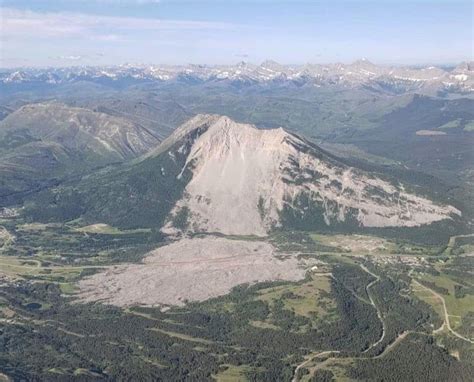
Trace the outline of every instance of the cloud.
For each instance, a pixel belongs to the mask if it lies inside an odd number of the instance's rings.
[[[89,38],[107,41],[118,41],[136,32],[179,31],[212,31],[233,30],[244,27],[228,23],[186,20],[169,20],[148,18],[107,16],[67,12],[47,13],[11,8],[0,8],[1,27],[2,27],[1,39],[5,40],[22,38],[30,40],[40,38]]]
[[[59,56],[51,57],[51,59],[61,61],[79,61],[84,59],[84,57],[80,55],[68,55],[66,56],[62,55],[64,56]]]

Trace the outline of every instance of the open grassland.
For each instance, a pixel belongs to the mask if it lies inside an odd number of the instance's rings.
[[[330,277],[326,275],[322,275],[312,274],[310,281],[293,285],[284,285],[263,289],[258,291],[258,300],[266,302],[272,305],[278,300],[282,300],[284,304],[284,308],[294,312],[298,315],[310,318],[315,316],[322,317],[327,316],[328,312],[331,308],[335,308],[335,303],[331,298],[327,297],[330,292]]]
[[[10,233],[5,227],[1,226],[0,227],[0,249],[1,249],[13,243],[15,239],[15,236]]]
[[[474,121],[468,121],[470,122],[466,123],[463,129],[465,131],[470,132],[474,131]]]
[[[156,328],[150,328],[149,330],[161,333],[171,337],[176,338],[187,341],[194,342],[206,345],[212,344],[214,342],[212,341],[201,338],[191,336],[181,333],[169,331],[158,328],[154,327]]]
[[[472,253],[474,245],[474,234],[469,234],[465,235],[457,235],[450,238],[444,251],[444,256],[450,256],[456,253],[456,252],[460,253]],[[459,243],[463,240],[467,240],[468,242],[461,244]]]
[[[444,312],[442,302],[442,300],[437,297],[431,292],[425,288],[421,287],[415,283],[411,283],[411,288],[416,297],[430,305],[435,311],[439,315],[440,319],[444,317]]]
[[[435,330],[435,334],[444,332],[454,336],[470,344],[474,344],[474,335],[472,323],[472,318],[474,315],[474,304],[473,281],[472,274],[464,269],[465,264],[456,264],[460,261],[470,260],[470,258],[459,258],[457,259],[451,259],[445,263],[440,263],[436,264],[436,271],[428,272],[418,272],[413,274],[414,278],[412,284],[412,289],[416,296],[432,306],[439,316],[443,319],[444,323],[441,327]]]
[[[338,248],[341,252],[358,253],[390,253],[395,250],[396,245],[382,238],[362,235],[336,235],[316,234],[312,234],[311,237],[315,242],[325,245]]]
[[[246,372],[250,371],[249,367],[245,365],[241,366],[231,365],[221,365],[222,370],[213,377],[217,382],[244,382],[248,381],[246,376]]]
[[[30,231],[40,231],[45,232],[43,231],[48,231],[48,229],[61,227],[61,224],[56,224],[52,223],[48,224],[44,223],[32,222],[34,223],[28,223],[20,224],[15,228],[19,231],[29,232]]]
[[[442,248],[439,246],[427,246],[417,245],[413,243],[406,242],[374,236],[354,234],[329,234],[313,233],[309,235],[313,241],[318,244],[325,247],[332,248],[334,252],[346,253],[352,255],[358,256],[371,255],[422,255],[434,255],[440,252]]]
[[[105,224],[98,224],[86,226],[77,221],[66,224],[25,223],[21,218],[16,219],[4,220],[0,226],[0,255],[11,257],[25,258],[32,261],[36,261],[43,267],[64,266],[92,266],[109,265],[124,261],[135,262],[141,260],[146,253],[160,245],[160,238],[148,229],[140,229],[123,231]]]
[[[12,281],[19,281],[27,279],[31,280],[54,283],[58,285],[63,294],[73,294],[76,289],[75,284],[85,272],[90,272],[90,268],[94,271],[95,267],[69,266],[62,265],[56,266],[49,265],[44,267],[42,261],[35,259],[23,258],[11,256],[4,256],[0,255],[0,279]],[[96,269],[101,269],[100,267]]]
[[[310,364],[309,364],[307,368],[309,372],[301,381],[311,382],[315,379],[320,378],[324,375],[329,371],[334,375],[335,380],[342,382],[348,382],[353,380],[346,375],[347,371],[346,368],[352,364],[352,358],[328,358],[326,361],[323,356],[320,360],[316,360]]]
[[[0,256],[0,275],[13,279],[32,278],[36,278],[48,281],[59,281],[61,280],[66,281],[76,279],[84,268],[79,266],[74,267],[70,266],[46,267],[42,266],[40,260],[8,256]]]
[[[456,120],[452,120],[438,127],[438,129],[448,129],[459,128],[461,125],[461,119],[454,119]]]
[[[445,289],[447,292],[443,293],[441,288],[438,293],[442,295],[446,303],[446,307],[451,318],[450,318],[453,328],[458,327],[462,318],[470,312],[474,312],[474,295],[469,294],[461,298],[456,298],[454,289],[455,285],[459,285],[451,279],[448,275],[444,274],[437,276],[423,274],[419,279],[433,283],[438,287]]]
[[[148,233],[152,231],[149,229],[143,229],[125,230],[121,230],[115,227],[109,226],[111,225],[100,223],[89,225],[77,228],[70,228],[78,232],[89,233],[101,234],[118,235],[123,234],[144,233]]]

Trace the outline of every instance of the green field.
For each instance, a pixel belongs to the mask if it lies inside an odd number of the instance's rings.
[[[455,317],[463,317],[470,312],[474,312],[474,295],[468,295],[464,297],[460,298],[455,298],[454,286],[459,284],[455,282],[449,277],[446,275],[435,276],[429,275],[423,275],[422,278],[424,280],[435,283],[436,285],[446,289],[450,292],[447,294],[442,294],[445,300],[447,309],[449,314]]]
[[[35,259],[24,258],[9,256],[0,256],[0,275],[4,275],[14,279],[29,278],[38,278],[47,281],[54,281],[63,280],[65,281],[77,279],[81,272],[83,271],[84,267],[78,266],[74,267],[70,266],[56,266],[46,267],[42,266],[40,261]]]
[[[212,377],[219,382],[244,382],[248,381],[246,375],[244,374],[250,370],[249,366],[222,365],[221,366],[224,370]]]
[[[152,231],[146,228],[140,229],[125,230],[121,230],[115,227],[113,227],[107,224],[102,223],[94,224],[77,228],[71,228],[79,232],[88,233],[104,234],[115,235],[125,234],[142,233],[148,233]]]
[[[466,123],[463,130],[469,132],[470,132],[474,131],[474,121],[468,121],[470,122]]]
[[[300,284],[287,286],[287,285],[280,286],[264,289],[258,291],[258,300],[266,302],[272,305],[278,300],[283,300],[284,308],[294,312],[298,315],[310,318],[328,319],[329,311],[335,308],[335,302],[326,296],[322,297],[322,292],[327,292],[324,294],[329,294],[331,290],[330,285],[330,277],[326,275],[322,275],[312,274],[310,281]]]
[[[438,127],[438,129],[446,129],[457,128],[461,126],[461,121],[460,119],[456,119],[446,123]]]

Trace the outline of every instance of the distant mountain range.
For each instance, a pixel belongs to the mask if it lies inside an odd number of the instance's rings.
[[[16,85],[36,85],[40,84],[53,85],[76,83],[83,81],[114,86],[124,86],[145,82],[156,82],[215,83],[224,82],[239,86],[259,84],[272,85],[317,86],[369,87],[375,91],[397,93],[409,91],[423,92],[432,94],[441,92],[469,93],[474,91],[474,62],[466,62],[450,69],[431,66],[424,67],[380,66],[363,59],[349,64],[309,64],[297,66],[283,65],[273,61],[266,61],[259,65],[242,62],[235,65],[221,66],[189,65],[185,66],[127,65],[108,67],[78,67],[35,69],[7,70],[0,71],[0,87],[6,87]]]

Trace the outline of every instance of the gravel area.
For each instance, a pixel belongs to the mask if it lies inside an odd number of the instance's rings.
[[[276,250],[271,244],[261,241],[232,240],[224,238],[207,237],[196,239],[184,239],[152,251],[141,264],[123,264],[86,278],[80,281],[78,299],[83,302],[97,301],[123,307],[137,305],[154,306],[183,305],[188,301],[201,301],[226,294],[234,287],[240,284],[264,281],[283,280],[297,281],[305,277],[307,265],[293,256],[276,255]]]

